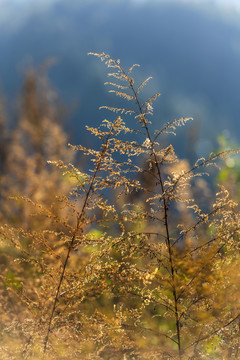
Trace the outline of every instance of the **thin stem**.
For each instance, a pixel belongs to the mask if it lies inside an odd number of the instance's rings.
[[[184,350],[186,350],[195,345],[195,347],[198,343],[208,339],[212,336],[216,334],[220,331],[232,324],[235,321],[240,318],[240,313],[239,313],[232,319],[228,322],[222,326],[211,332],[210,334],[203,336],[196,341],[187,346]]]
[[[168,203],[165,195],[165,191],[161,172],[159,164],[156,153],[154,147],[154,143],[151,137],[143,111],[142,107],[140,103],[136,92],[133,86],[132,80],[129,83],[130,87],[134,94],[137,106],[138,106],[140,114],[142,115],[143,123],[146,133],[151,145],[152,153],[156,167],[159,181],[163,198],[164,220],[165,229],[166,233],[166,243],[168,250],[169,259],[170,265],[170,270],[172,281],[172,289],[174,300],[175,320],[177,332],[177,340],[179,355],[179,359],[181,359],[181,341],[180,322],[178,306],[178,298],[175,283],[175,271],[173,259],[173,250],[171,244],[169,231],[168,212]]]
[[[106,139],[106,140],[102,147],[101,155],[98,162],[96,167],[90,184],[87,192],[85,198],[81,211],[78,216],[77,220],[77,224],[74,232],[72,236],[71,241],[69,245],[66,257],[64,262],[63,267],[58,284],[58,285],[54,299],[53,305],[50,317],[48,324],[47,332],[44,343],[44,354],[46,351],[48,342],[51,329],[52,322],[56,307],[58,298],[59,296],[60,290],[64,277],[70,254],[76,239],[77,235],[79,232],[82,226],[82,220],[84,216],[86,207],[88,203],[89,199],[90,196],[93,190],[93,186],[97,175],[100,169],[101,164],[105,156],[108,146],[108,142],[112,132],[113,126],[113,124]]]

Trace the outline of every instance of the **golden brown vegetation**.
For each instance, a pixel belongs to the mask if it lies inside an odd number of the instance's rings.
[[[103,107],[114,113],[113,120],[104,120],[98,128],[87,127],[88,131],[101,141],[100,147],[93,149],[79,145],[66,149],[66,136],[57,121],[58,115],[47,86],[33,72],[28,75],[23,92],[20,118],[15,131],[1,139],[8,145],[2,146],[1,201],[1,241],[0,246],[1,272],[0,343],[1,359],[226,359],[239,358],[240,313],[239,288],[239,216],[236,203],[230,199],[228,190],[221,184],[215,197],[207,196],[204,211],[198,206],[200,196],[202,204],[207,184],[202,180],[207,167],[213,166],[234,152],[225,151],[199,159],[191,167],[186,160],[179,160],[172,145],[163,146],[163,138],[192,119],[183,118],[164,124],[160,131],[152,132],[150,118],[153,112],[152,104],[159,94],[142,101],[142,89],[149,77],[137,87],[132,76],[135,65],[125,72],[119,62],[104,54],[94,54],[100,58],[110,70],[109,77],[115,80],[106,83],[114,94],[128,101],[129,107]],[[88,172],[71,163],[72,151],[82,152],[89,160]],[[16,200],[9,200],[8,196],[14,196]],[[5,128],[2,114],[1,126]]]

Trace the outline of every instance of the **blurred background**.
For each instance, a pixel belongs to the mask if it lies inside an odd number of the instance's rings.
[[[221,135],[235,143],[239,143],[240,71],[240,2],[236,0],[154,0],[34,0],[0,0],[0,87],[10,114],[8,122],[13,123],[17,97],[23,83],[24,74],[28,68],[38,66],[48,59],[55,63],[48,72],[52,86],[59,94],[68,111],[64,127],[70,135],[70,142],[77,143],[85,141],[84,125],[98,124],[109,115],[98,110],[98,106],[115,104],[116,100],[103,85],[107,72],[103,65],[94,58],[87,56],[89,51],[109,53],[112,57],[121,59],[122,66],[128,67],[135,63],[141,64],[141,68],[136,70],[136,76],[141,82],[145,77],[152,76],[152,80],[145,90],[146,96],[156,92],[161,92],[160,100],[156,103],[153,124],[154,128],[160,128],[163,123],[184,116],[193,116],[194,120],[173,142],[181,156],[193,157],[207,154],[218,147],[217,138]]]

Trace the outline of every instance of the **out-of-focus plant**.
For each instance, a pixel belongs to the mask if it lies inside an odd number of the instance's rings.
[[[240,160],[238,154],[232,154],[231,156],[225,159],[224,164],[221,168],[217,176],[216,181],[222,184],[227,187],[230,191],[233,198],[239,201],[240,197],[240,190],[239,186],[240,182]],[[219,135],[217,139],[218,141],[220,151],[225,151],[231,148],[237,148],[238,144],[229,137],[228,131]]]

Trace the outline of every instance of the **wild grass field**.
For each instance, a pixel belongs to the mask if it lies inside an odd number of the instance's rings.
[[[141,89],[152,79],[146,78],[141,84],[135,84],[134,77],[138,64],[125,71],[119,60],[102,53],[93,55],[100,59],[109,71],[106,85],[109,91],[122,99],[123,107],[103,106],[110,116],[95,127],[86,127],[89,133],[89,147],[68,144],[67,136],[60,121],[63,111],[42,70],[28,72],[21,95],[17,121],[14,127],[8,128],[2,101],[0,120],[1,133],[0,216],[0,314],[0,359],[189,359],[240,359],[240,330],[239,245],[240,223],[238,202],[239,172],[232,166],[239,151],[221,149],[191,163],[186,159],[179,159],[170,141],[180,126],[187,126],[191,118],[182,118],[160,125],[160,129],[154,130],[151,123],[154,102],[159,96],[158,92],[145,100]],[[214,183],[217,177],[219,186]],[[211,173],[209,181],[206,174]],[[216,178],[216,166],[219,174]]]

